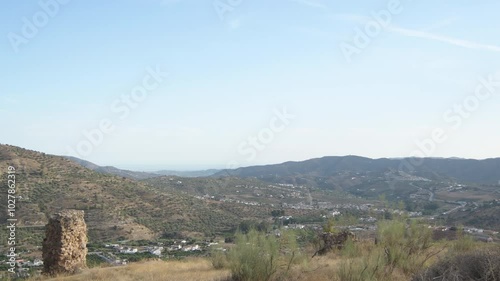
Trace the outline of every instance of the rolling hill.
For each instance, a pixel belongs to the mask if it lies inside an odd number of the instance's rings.
[[[234,230],[240,219],[234,212],[229,211],[226,205],[199,200],[189,195],[174,191],[166,191],[151,187],[146,183],[122,177],[100,173],[84,167],[64,157],[51,155],[8,145],[0,145],[0,169],[3,180],[0,185],[3,191],[0,206],[1,210],[7,210],[7,173],[9,165],[15,167],[17,192],[16,213],[21,239],[42,239],[32,237],[34,233],[23,235],[25,229],[43,229],[48,217],[60,209],[68,208],[84,210],[91,242],[101,241],[150,239],[160,236],[185,233],[205,235],[211,235]],[[0,220],[5,223],[7,218],[6,212],[0,212]],[[37,244],[42,241],[27,241],[26,243]]]
[[[100,173],[119,176],[131,179],[140,180],[152,178],[162,176],[169,176],[192,177],[205,177],[210,176],[220,171],[215,169],[204,170],[194,171],[186,171],[164,170],[149,172],[143,172],[121,169],[111,166],[100,166],[96,164],[76,157],[68,156],[63,156],[66,158],[82,166],[92,170]]]
[[[389,159],[372,159],[353,156],[343,157],[327,157],[300,162],[289,162],[277,165],[250,167],[221,172],[209,177],[184,178],[176,176],[155,176],[128,171],[126,176],[120,171],[64,157],[51,155],[10,145],[0,145],[0,169],[3,179],[0,186],[4,191],[0,203],[0,208],[7,210],[7,174],[9,165],[16,168],[16,212],[20,234],[27,244],[36,245],[40,243],[43,233],[34,235],[35,231],[42,230],[49,216],[59,210],[67,208],[84,210],[91,242],[151,239],[164,236],[181,236],[185,237],[223,235],[233,232],[242,220],[269,220],[272,209],[285,208],[288,215],[319,216],[319,205],[372,202],[377,203],[380,194],[394,202],[405,200],[422,205],[435,196],[446,211],[448,201],[456,202],[466,200],[483,206],[490,226],[500,225],[494,215],[498,207],[482,204],[490,200],[500,199],[498,184],[500,159],[477,160],[455,159],[427,159],[413,171],[405,172],[398,169],[401,160]],[[452,214],[452,219],[478,225],[474,219],[480,208],[466,213]],[[470,186],[465,185],[456,190],[453,182],[473,182]],[[4,223],[7,218],[6,212],[0,212],[0,218]],[[129,177],[140,177],[144,179],[136,180]]]
[[[298,162],[288,162],[280,164],[240,168],[233,170],[224,170],[214,175],[219,176],[223,176],[228,175],[242,177],[255,177],[268,180],[271,179],[296,180],[302,178],[324,178],[335,177],[342,174],[348,173],[354,175],[357,173],[369,173],[373,175],[383,175],[389,172],[402,173],[432,180],[448,180],[466,183],[496,184],[500,183],[500,158],[496,158],[483,160],[478,160],[451,158],[423,158],[419,159],[415,158],[391,159],[384,158],[380,159],[373,159],[355,156],[349,156],[341,157],[331,156]],[[404,163],[415,163],[417,162],[422,163],[418,165],[407,165]]]

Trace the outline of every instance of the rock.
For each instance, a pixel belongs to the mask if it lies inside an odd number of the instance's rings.
[[[44,240],[42,249],[43,253],[44,270],[44,274],[52,275],[59,274],[73,274],[86,267],[87,243],[87,229],[84,217],[84,211],[72,210],[63,210],[50,218],[46,228],[46,236]]]

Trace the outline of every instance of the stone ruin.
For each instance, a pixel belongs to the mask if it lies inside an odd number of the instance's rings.
[[[84,219],[84,211],[74,210],[64,210],[53,215],[46,226],[46,236],[44,240],[42,249],[43,253],[44,270],[44,274],[52,275],[59,274],[73,274],[86,267],[87,243],[87,228]]]

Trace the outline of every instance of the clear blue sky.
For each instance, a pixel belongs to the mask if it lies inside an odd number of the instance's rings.
[[[224,167],[229,163],[242,166],[298,160],[331,155],[358,155],[377,158],[409,156],[419,149],[424,156],[481,158],[500,157],[500,110],[500,87],[489,97],[482,100],[464,117],[448,111],[474,94],[480,78],[500,71],[500,2],[493,0],[400,1],[397,13],[391,13],[390,22],[348,61],[341,48],[343,43],[353,46],[356,33],[375,21],[372,11],[387,11],[391,1],[261,0],[230,1],[158,0],[72,0],[43,8],[41,4],[52,1],[23,1],[5,0],[0,13],[0,117],[3,121],[0,142],[60,155],[72,154],[98,164],[140,169],[170,168],[189,169]],[[127,95],[149,75],[147,69],[157,68],[170,74],[127,114],[111,108],[123,95]],[[82,131],[95,131],[102,120],[111,121],[115,129],[109,134],[105,133],[83,156],[76,147],[87,140]],[[443,130],[447,140],[423,149],[415,144],[431,137],[436,127]],[[284,108],[295,117],[285,124],[277,121],[280,131],[269,127],[277,111]],[[257,146],[247,139],[257,135]],[[31,23],[38,31],[28,30]]]

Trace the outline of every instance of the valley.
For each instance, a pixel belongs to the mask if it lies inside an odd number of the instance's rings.
[[[223,171],[204,177],[182,177],[174,175],[146,175],[141,172],[126,172],[140,179],[127,178],[122,170],[111,167],[103,168],[89,162],[50,155],[13,146],[0,145],[0,167],[5,177],[8,165],[15,166],[17,171],[18,227],[19,250],[27,257],[39,258],[40,247],[48,217],[60,209],[84,209],[92,252],[106,256],[105,260],[115,263],[131,259],[135,253],[123,254],[118,250],[119,259],[104,245],[115,244],[115,249],[143,249],[136,254],[159,250],[162,257],[177,257],[206,255],[211,245],[223,244],[231,240],[237,230],[255,227],[267,231],[280,228],[301,230],[311,233],[319,230],[331,219],[339,226],[357,232],[360,237],[374,237],[376,222],[398,216],[423,220],[435,227],[447,227],[464,226],[480,239],[499,239],[500,221],[497,215],[500,209],[500,188],[497,184],[469,181],[462,177],[476,178],[465,174],[459,179],[444,172],[429,172],[426,167],[410,172],[395,170],[396,160],[380,160],[387,164],[381,165],[377,161],[348,156],[343,158],[322,160],[331,163],[287,163],[265,167],[252,167]],[[1,200],[0,208],[7,209],[7,200]],[[3,212],[0,218],[4,223],[8,218]],[[1,232],[0,239],[6,239],[7,232]],[[183,240],[190,241],[188,245],[181,245]],[[2,188],[6,188],[7,181],[2,181]],[[137,257],[145,258],[149,255],[141,254]]]

